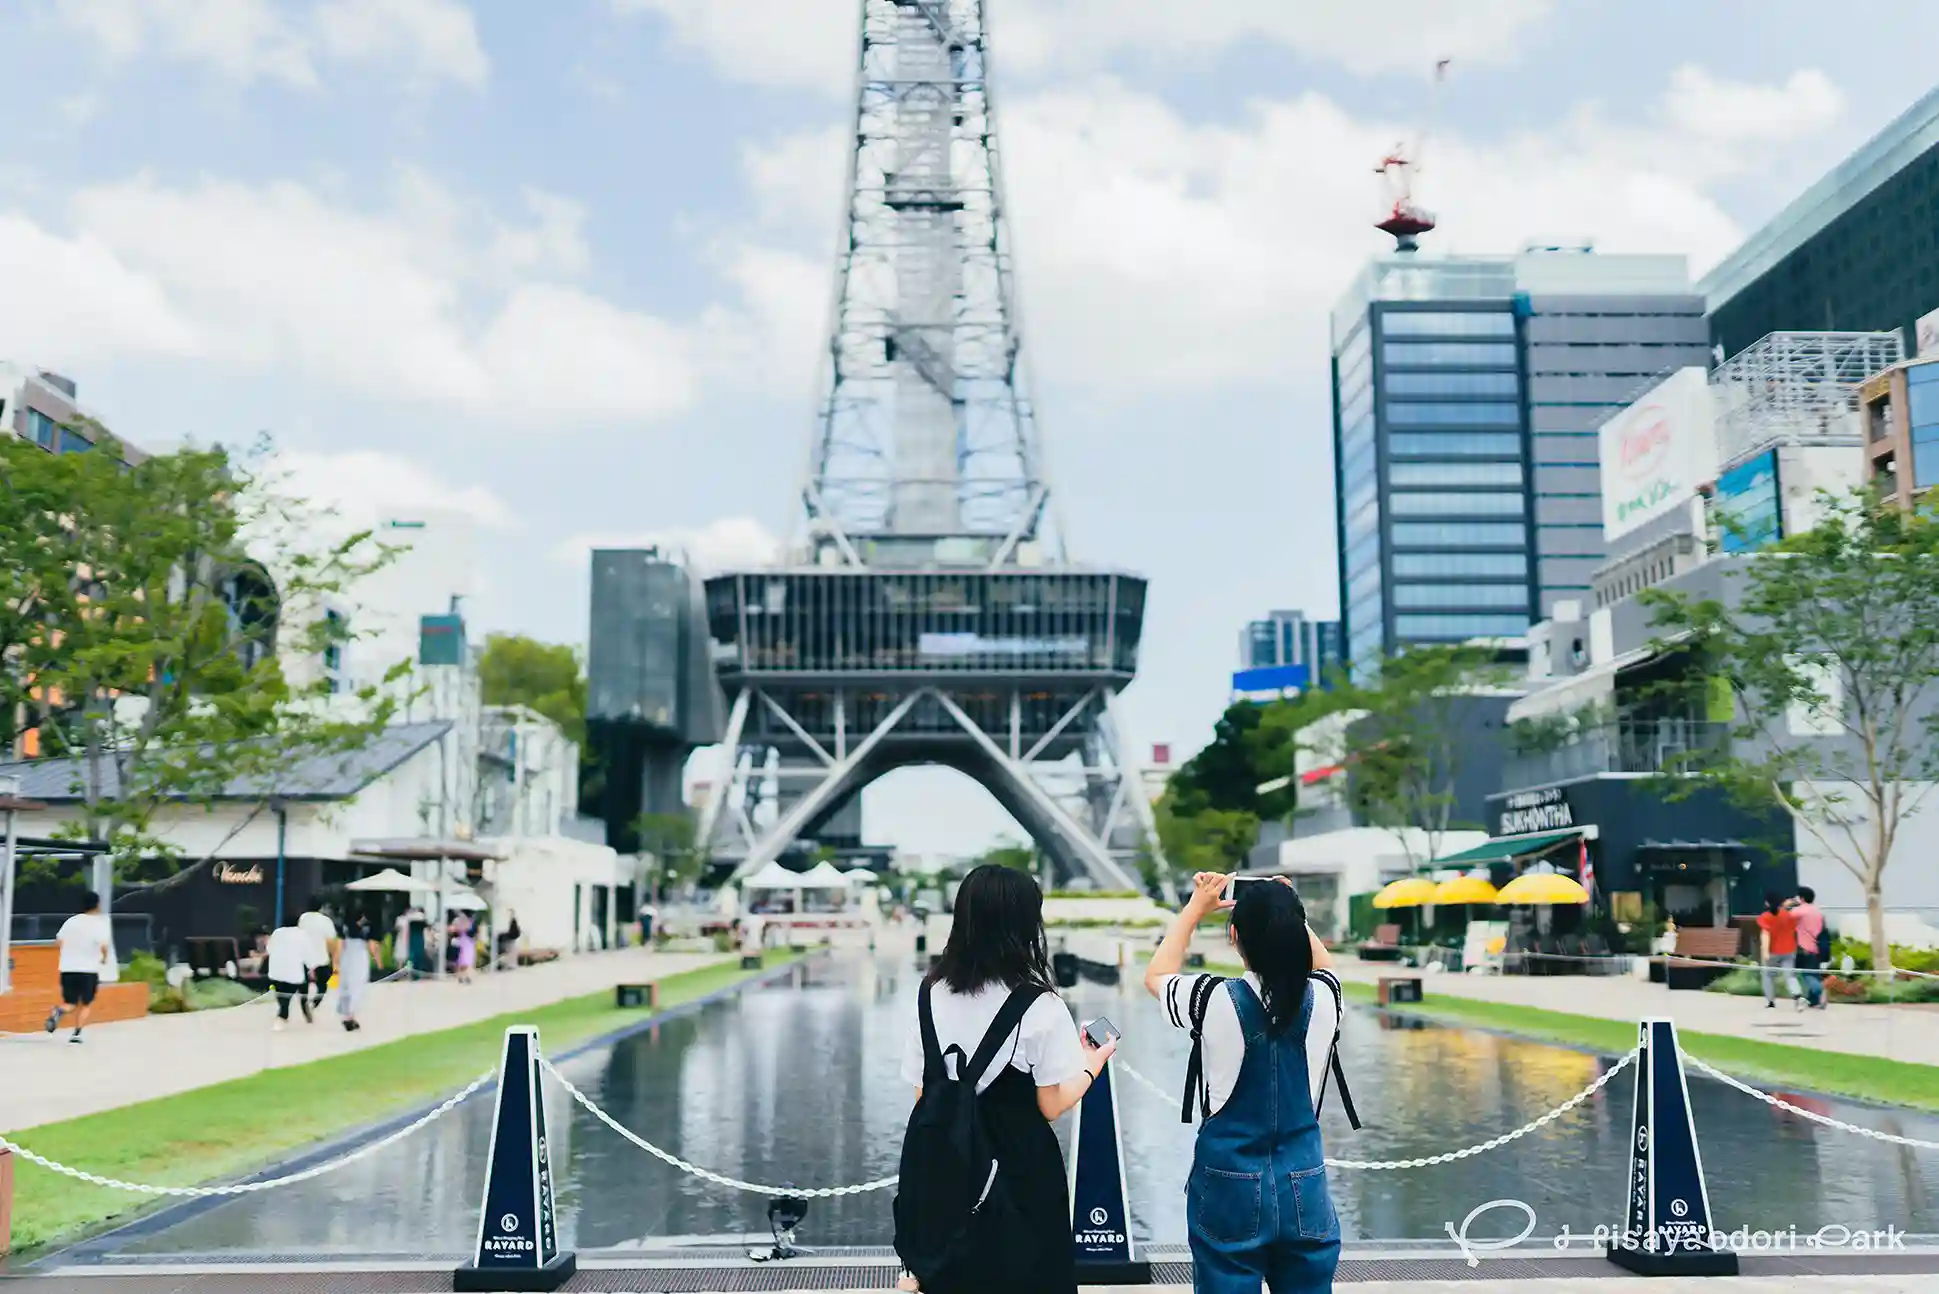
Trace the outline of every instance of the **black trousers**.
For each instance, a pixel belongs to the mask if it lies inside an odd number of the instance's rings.
[[[333,973],[332,969],[328,964],[310,969],[310,976],[311,982],[314,988],[314,1000],[315,1004],[321,1004],[327,992],[329,981]]]
[[[272,981],[272,987],[276,994],[279,1020],[289,1020],[292,1000],[305,997],[308,987],[305,983]]]

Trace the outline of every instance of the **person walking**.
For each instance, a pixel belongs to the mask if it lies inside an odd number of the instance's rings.
[[[340,947],[338,966],[338,995],[337,1010],[346,1032],[354,1032],[362,1028],[358,1016],[371,979],[372,952],[375,942],[374,926],[366,912],[358,911],[346,922]]]
[[[1809,886],[1800,886],[1789,907],[1795,922],[1797,946],[1796,960],[1807,1006],[1813,1009],[1824,1009],[1825,999],[1822,972],[1827,962],[1829,950],[1823,914],[1815,904],[1815,891]]]
[[[1788,986],[1788,993],[1801,1011],[1805,1002],[1795,970],[1798,946],[1796,917],[1777,894],[1769,894],[1766,900],[1766,912],[1758,916],[1762,985],[1768,1010],[1776,1006],[1775,990],[1780,971]]]
[[[59,1028],[63,1015],[70,1010],[75,1013],[75,1024],[68,1043],[82,1044],[82,1033],[89,1019],[102,975],[112,962],[112,927],[102,913],[100,896],[90,890],[83,898],[80,910],[66,919],[57,933],[58,970],[62,1001],[52,1008],[44,1024],[45,1032],[52,1034]]]
[[[476,963],[476,940],[474,936],[472,920],[468,914],[461,912],[456,914],[451,924],[451,934],[454,950],[454,966],[458,983],[465,984],[471,983],[471,973]]]
[[[325,997],[340,954],[340,941],[335,923],[324,911],[320,899],[312,896],[297,919],[297,927],[305,932],[312,945],[308,963],[311,968],[307,987],[313,995],[312,1007],[320,1007]]]
[[[973,1086],[974,1115],[995,1161],[983,1198],[999,1190],[1003,1204],[977,1219],[973,1265],[998,1256],[1012,1275],[1000,1286],[1006,1294],[1075,1294],[1077,1287],[1064,1158],[1051,1125],[1079,1102],[1115,1050],[1115,1040],[1097,1048],[1081,1037],[1070,1012],[1052,987],[1040,887],[1023,872],[987,864],[973,869],[960,885],[946,948],[921,985],[900,1072],[918,1095],[908,1137],[917,1137],[925,1086],[951,1079]],[[936,1266],[936,1254],[924,1252],[925,1219],[912,1216],[930,1183],[910,1179],[925,1166],[906,1155],[895,1208],[897,1250],[909,1272],[897,1288],[936,1294],[984,1294],[997,1287],[965,1277],[959,1253]]]
[[[1289,881],[1253,881],[1235,885],[1236,903],[1221,900],[1233,878],[1205,872],[1195,876],[1193,892],[1150,962],[1145,982],[1173,1026],[1194,1032],[1194,1053],[1187,1072],[1186,1121],[1196,1104],[1200,1122],[1187,1188],[1187,1220],[1196,1294],[1259,1294],[1262,1284],[1276,1294],[1316,1294],[1332,1290],[1341,1244],[1340,1224],[1329,1193],[1318,1113],[1330,1078],[1342,1078],[1336,1053],[1342,996],[1326,950],[1309,928],[1303,903]],[[1204,917],[1223,907],[1231,911],[1228,933],[1246,970],[1238,979],[1180,973],[1193,933]],[[1356,1127],[1351,1100],[1340,1083],[1340,1098]]]
[[[267,972],[277,999],[278,1013],[272,1027],[274,1031],[281,1032],[288,1021],[292,999],[298,1003],[306,1021],[313,1022],[314,1014],[308,991],[314,966],[315,946],[309,933],[296,925],[284,925],[271,932],[267,944]]]

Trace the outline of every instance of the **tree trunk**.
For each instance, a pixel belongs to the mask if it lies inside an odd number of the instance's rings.
[[[1882,896],[1882,885],[1879,876],[1875,873],[1866,887],[1866,900],[1873,965],[1874,969],[1884,975],[1892,970],[1891,951],[1885,924],[1885,914]],[[1825,952],[1829,950],[1828,936],[1825,941]]]

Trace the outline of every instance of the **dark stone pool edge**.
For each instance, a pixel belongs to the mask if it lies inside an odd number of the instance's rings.
[[[183,1223],[227,1202],[231,1197],[201,1197],[160,1204],[126,1221],[108,1223],[74,1241],[58,1242],[39,1251],[0,1259],[0,1276],[11,1270],[37,1271],[62,1259],[62,1265],[82,1266],[112,1254],[119,1247]],[[790,976],[802,966],[826,954],[818,950],[785,961],[683,1003],[645,1016],[640,1020],[580,1042],[547,1058],[561,1064],[703,1009],[746,991]],[[244,1184],[297,1172],[348,1153],[412,1123],[443,1102],[443,1095],[399,1113],[340,1134],[305,1152],[242,1176],[207,1184]],[[483,1085],[473,1100],[496,1091],[494,1079]]]

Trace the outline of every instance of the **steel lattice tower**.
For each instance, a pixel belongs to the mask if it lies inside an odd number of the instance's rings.
[[[1069,565],[1057,525],[1026,382],[990,87],[984,0],[863,0],[857,108],[824,399],[801,492],[804,532],[783,567],[710,578],[706,596],[717,674],[732,703],[721,763],[701,814],[701,839],[744,872],[766,865],[804,834],[835,843],[858,831],[860,789],[895,766],[934,763],[958,767],[989,789],[1063,868],[1112,888],[1137,888],[1136,855],[1157,848],[1150,804],[1117,717],[1118,695],[1135,674],[1146,585],[1133,574]]]

